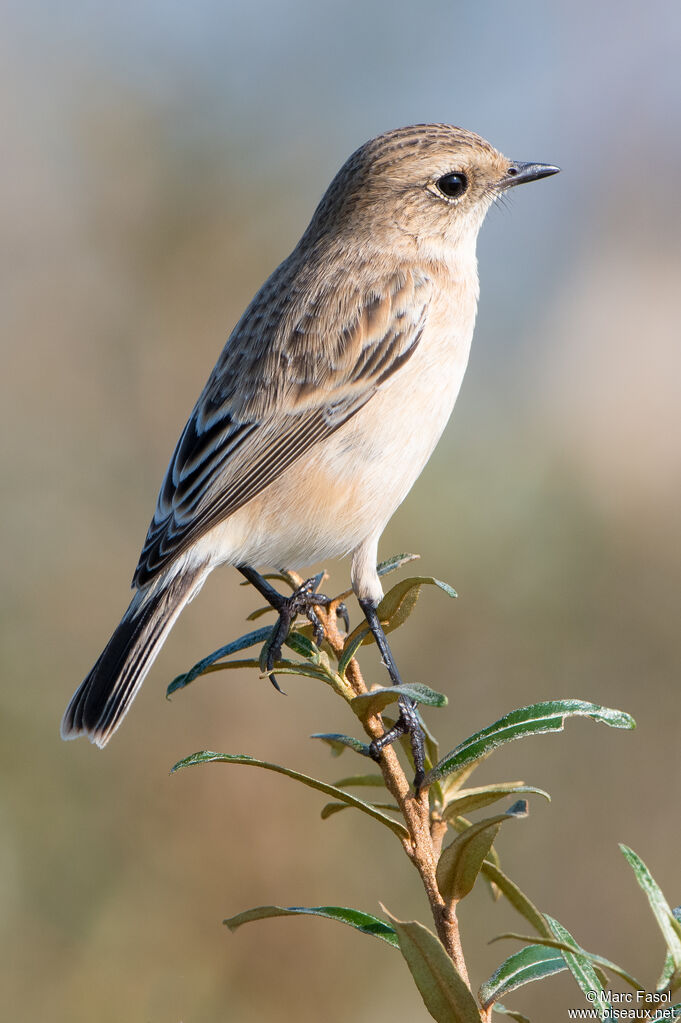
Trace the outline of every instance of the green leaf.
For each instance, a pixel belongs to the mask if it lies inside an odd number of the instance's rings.
[[[483,1008],[488,1009],[492,1004],[512,991],[528,983],[553,975],[566,969],[566,964],[561,954],[536,944],[529,946],[510,956],[480,988],[479,995]]]
[[[518,941],[526,941],[530,944],[543,945],[547,948],[556,948],[560,951],[573,951],[577,948],[580,954],[601,971],[606,970],[619,976],[638,991],[644,991],[648,989],[631,974],[620,966],[605,959],[600,955],[589,952],[573,939],[571,944],[558,938],[541,938],[536,935],[516,934],[510,931],[505,934],[498,934],[489,944],[508,938]],[[552,920],[548,916],[546,920]]]
[[[369,745],[362,742],[356,738],[338,733],[314,733],[309,737],[320,739],[329,745],[334,756],[340,756],[347,747],[363,756],[371,758],[370,749]]]
[[[489,753],[472,762],[441,779],[438,782],[449,799],[449,794],[458,790],[462,787],[470,775],[490,756],[492,751]]]
[[[333,798],[356,808],[388,827],[402,840],[409,837],[407,829],[399,822],[376,810],[369,804],[337,787],[276,764],[262,761],[245,754],[230,755],[206,751],[200,751],[176,763],[170,773],[186,767],[204,763],[213,762],[259,767],[294,779]]]
[[[660,977],[656,986],[656,991],[660,992],[666,989],[668,986],[673,988],[677,985],[671,983],[675,976],[674,962],[670,954],[667,952]]]
[[[448,584],[431,576],[416,576],[402,580],[389,590],[377,607],[377,615],[386,632],[392,631],[406,621],[416,604],[423,585],[433,585],[443,590],[448,595],[453,598],[457,596],[456,591]]]
[[[381,562],[377,566],[377,574],[382,577],[412,561],[420,559],[420,555],[411,553],[403,553],[394,556]]]
[[[362,625],[358,625],[350,634],[343,645],[343,650],[341,657],[338,661],[338,674],[345,679],[348,666],[361,646],[369,630]]]
[[[354,657],[359,648],[370,633],[369,627],[362,624],[350,633],[346,639],[342,651],[341,656],[338,662],[338,672],[341,677],[345,677],[345,673],[350,662]]]
[[[611,961],[603,957],[586,951],[572,939],[570,943],[563,939],[522,935],[517,933],[509,932],[495,937],[489,944],[504,939],[511,939],[529,943],[533,943],[563,951],[571,952],[577,949],[580,955],[585,957],[597,967],[619,976],[636,990],[647,991],[646,987],[627,971]],[[547,916],[547,922],[553,919]]]
[[[313,678],[336,687],[342,686],[347,687],[337,675],[323,664],[313,665],[287,660],[281,660],[276,662],[270,673],[260,664],[264,676],[273,673],[280,675],[289,674]]]
[[[646,895],[659,926],[674,964],[675,971],[681,970],[681,924],[676,918],[662,892],[645,864],[636,853],[627,846],[620,843],[620,849],[634,871],[637,882]]]
[[[549,794],[541,789],[525,785],[522,781],[492,784],[475,788],[459,789],[454,797],[448,801],[442,816],[447,820],[452,817],[485,807],[510,795],[519,794],[539,794],[550,802],[551,798]]]
[[[275,608],[268,604],[269,605],[262,606],[258,608],[249,614],[246,619],[248,621],[254,621],[268,613],[274,612]]]
[[[564,961],[590,1003],[595,994],[596,998],[594,1004],[595,1010],[601,1020],[609,1020],[613,1018],[611,1008],[603,987],[589,958],[584,954],[570,933],[555,919],[545,913],[545,917],[555,937],[566,946],[570,946],[574,951],[562,951]]]
[[[406,622],[416,606],[422,587],[419,577],[412,577],[399,582],[387,592],[378,606],[377,615],[383,626],[385,632],[391,632]]]
[[[431,1016],[439,1023],[480,1023],[480,1013],[472,994],[436,935],[416,921],[399,921],[383,908],[392,923],[397,934],[400,950],[406,961],[416,985]]]
[[[673,993],[681,984],[681,971],[677,971],[674,965],[674,961],[670,953],[667,951],[661,974],[656,986],[656,992],[662,992],[668,988]],[[677,923],[681,923],[681,905],[672,909],[672,914]]]
[[[527,816],[527,802],[519,801],[506,813],[487,818],[472,825],[455,839],[442,853],[437,866],[436,877],[438,888],[446,903],[458,902],[471,891],[485,859],[488,855],[502,823],[509,820]]]
[[[496,1002],[493,1006],[493,1011],[510,1017],[516,1021],[516,1023],[530,1023],[529,1018],[520,1013],[508,1009],[500,1003]]]
[[[453,597],[458,596],[451,586],[431,576],[418,576],[402,580],[386,593],[377,608],[377,615],[385,632],[389,633],[405,622],[415,607],[423,585],[434,585]],[[361,645],[374,642],[374,638],[367,623],[363,622],[350,633],[345,641],[338,667],[339,674],[343,675],[349,662]]]
[[[198,677],[213,671],[249,667],[259,667],[258,660],[237,660],[225,663],[216,663],[232,654],[267,641],[272,634],[272,625],[249,632],[215,651],[198,662],[188,671],[176,677],[167,687],[166,696],[170,697],[174,692],[187,686]],[[285,643],[290,649],[302,656],[315,661],[319,659],[320,651],[311,640],[297,632],[291,632]],[[304,673],[294,672],[289,667],[296,662],[281,662],[288,666],[282,673]],[[328,682],[327,675],[323,672],[312,676]]]
[[[418,714],[420,726],[423,732],[425,744],[426,759],[433,765],[439,760],[439,746],[438,742],[428,728],[425,722],[420,714]]]
[[[377,564],[376,568],[378,576],[384,576],[410,562],[416,560],[420,559],[421,555],[405,553],[397,555]],[[342,601],[354,595],[354,590],[351,588],[344,591],[334,598],[334,601]]]
[[[351,808],[348,804],[335,802],[328,803],[322,808],[321,815],[321,819],[327,819],[337,813]],[[376,803],[369,804],[374,808],[380,810],[389,810],[395,812],[399,812],[399,807],[393,803]]]
[[[632,728],[636,725],[631,717],[623,712],[580,700],[571,699],[544,702],[521,708],[512,712],[465,740],[449,753],[425,776],[424,787],[486,756],[501,745],[523,736],[563,730],[565,718],[573,716],[586,716],[616,728]]]
[[[232,931],[246,923],[269,918],[291,916],[315,916],[329,919],[347,924],[359,931],[379,938],[395,948],[399,947],[395,931],[382,920],[372,915],[351,908],[331,906],[307,907],[280,907],[271,905],[258,907],[226,919],[222,922]]]
[[[481,873],[498,888],[511,904],[532,926],[542,937],[553,938],[552,933],[543,915],[531,901],[509,877],[498,867],[488,862],[484,862],[481,869]]]
[[[385,787],[385,781],[382,775],[378,773],[373,774],[357,775],[345,777],[334,782],[335,786],[342,787],[368,786],[377,787]]]
[[[358,717],[362,718],[381,713],[383,709],[391,703],[395,702],[401,697],[406,697],[417,703],[421,703],[429,706],[440,707],[447,705],[447,697],[420,683],[404,683],[393,686],[376,688],[364,694],[354,697],[350,702],[351,707]]]
[[[303,634],[297,631],[291,631],[286,639],[285,644],[297,654],[316,663],[319,659],[321,651],[317,645],[309,638]]]
[[[268,638],[271,632],[271,625],[251,632],[242,636],[212,653],[198,662],[188,671],[176,677],[168,686],[166,692],[167,698],[176,691],[188,685],[197,677],[203,674],[209,666],[231,654],[263,642]]]
[[[448,825],[460,834],[464,833],[473,826],[473,822],[469,819],[462,816],[457,816],[448,820]],[[499,868],[501,867],[499,856],[492,845],[487,855],[484,862],[492,864]],[[494,887],[490,882],[490,887],[495,898]]]

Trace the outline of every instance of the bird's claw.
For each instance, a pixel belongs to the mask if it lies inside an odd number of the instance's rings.
[[[350,632],[350,622],[348,610],[345,602],[341,602],[336,606],[335,611],[337,618],[340,618],[343,623],[346,634]]]
[[[409,735],[415,771],[413,783],[416,797],[418,798],[425,776],[424,738],[415,704],[410,700],[401,698],[399,702],[400,708],[400,715],[395,724],[381,736],[373,740],[369,747],[369,754],[376,762],[380,761],[382,750],[395,742],[404,735]]]
[[[282,657],[282,648],[289,634],[293,623],[299,614],[305,615],[312,625],[315,644],[319,647],[324,639],[324,626],[315,610],[316,606],[327,606],[332,599],[315,591],[323,578],[323,572],[304,581],[288,598],[278,594],[279,600],[272,600],[272,604],[279,616],[268,643],[266,661],[266,669],[271,682],[278,691],[282,691],[273,672],[274,664]]]

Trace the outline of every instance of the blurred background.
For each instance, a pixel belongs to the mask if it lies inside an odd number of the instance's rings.
[[[280,777],[216,766],[168,776],[172,763],[199,748],[252,753],[334,781],[355,768],[350,754],[335,762],[308,734],[354,727],[340,703],[309,680],[289,679],[285,700],[253,674],[214,674],[166,702],[165,684],[203,655],[245,631],[244,617],[258,602],[229,568],[215,574],[175,628],[124,726],[104,754],[83,741],[63,745],[57,731],[64,706],[118,622],[164,469],[181,427],[229,331],[261,282],[296,243],[327,183],[352,150],[382,130],[419,121],[449,121],[477,131],[512,158],[558,163],[562,176],[512,192],[508,208],[492,209],[480,237],[481,303],[470,368],[451,425],[421,479],[384,534],[381,557],[409,549],[423,555],[419,570],[449,580],[461,595],[456,603],[429,591],[394,644],[403,675],[449,693],[449,708],[427,716],[447,748],[517,705],[570,695],[628,710],[639,722],[636,733],[617,732],[577,719],[563,733],[509,746],[481,769],[475,782],[521,778],[554,794],[498,840],[503,865],[540,907],[560,919],[586,947],[625,964],[652,987],[662,966],[663,942],[616,843],[627,842],[645,859],[673,905],[681,902],[679,867],[680,465],[681,9],[665,1],[500,4],[294,1],[45,4],[6,0],[0,46],[3,158],[0,167],[3,542],[0,821],[0,983],[3,1017],[15,1021],[316,1021],[368,1023],[428,1018],[406,971],[390,948],[323,920],[267,921],[230,936],[220,920],[254,904],[338,904],[426,919],[417,879],[391,836],[357,813],[319,820],[320,797]],[[481,889],[461,909],[472,980],[482,982],[516,945],[486,945],[493,934],[525,925]],[[534,1020],[559,1019],[582,998],[570,977],[556,977],[507,1000]],[[347,586],[348,562],[329,565],[334,590]],[[371,680],[384,680],[369,657]]]

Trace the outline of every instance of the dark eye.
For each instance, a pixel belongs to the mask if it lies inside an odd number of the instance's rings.
[[[466,175],[462,173],[453,172],[455,173],[449,173],[441,177],[436,183],[438,188],[445,197],[454,199],[460,197],[466,190],[468,183]]]

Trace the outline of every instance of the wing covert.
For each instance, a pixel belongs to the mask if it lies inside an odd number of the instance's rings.
[[[202,535],[261,492],[306,451],[328,437],[369,401],[376,390],[409,359],[420,339],[424,326],[431,284],[429,277],[406,268],[378,281],[369,291],[330,278],[312,290],[296,277],[287,281],[287,260],[260,290],[230,337],[180,437],[163,482],[133,583],[143,587]]]

